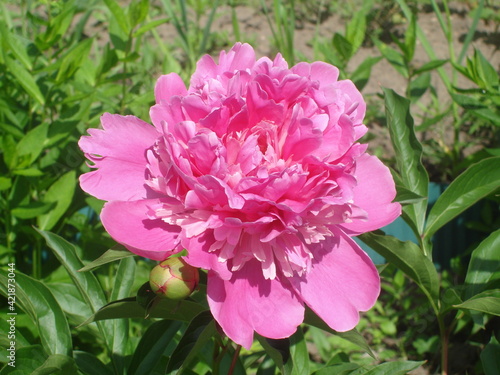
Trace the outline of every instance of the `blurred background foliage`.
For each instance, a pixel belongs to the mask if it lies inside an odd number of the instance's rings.
[[[499,40],[500,3],[493,1],[459,1],[471,25],[457,49],[451,18],[453,11],[448,2],[424,1],[351,0],[346,2],[319,0],[136,0],[128,1],[106,0],[22,0],[0,2],[0,264],[16,263],[19,313],[17,322],[18,358],[24,358],[27,373],[44,365],[62,374],[160,374],[172,357],[184,363],[177,347],[187,332],[213,329],[204,320],[179,322],[141,319],[102,321],[81,325],[109,301],[135,296],[155,263],[143,259],[115,256],[120,262],[105,262],[93,272],[75,272],[115,245],[103,229],[97,217],[103,203],[84,194],[78,186],[78,175],[89,170],[76,143],[89,127],[98,127],[103,112],[131,114],[148,121],[155,81],[162,73],[177,72],[187,83],[200,56],[229,48],[236,40],[259,45],[261,35],[244,30],[241,10],[253,9],[250,17],[260,16],[269,31],[270,49],[261,52],[272,55],[279,51],[291,65],[298,61],[324,60],[339,67],[342,78],[350,79],[363,91],[370,80],[374,66],[385,60],[405,84],[397,89],[408,98],[415,117],[415,130],[424,147],[423,163],[437,182],[449,183],[472,164],[492,156],[499,156],[500,98],[498,70],[479,49],[471,49],[479,22],[496,25],[493,34]],[[427,360],[426,372],[438,369],[436,321],[415,283],[392,265],[381,269],[383,293],[375,308],[364,316],[359,328],[375,353],[376,361],[356,338],[327,334],[319,328],[307,326],[303,337],[291,337],[293,355],[311,362],[306,371],[321,374],[321,367],[352,362],[367,366],[396,359]],[[237,373],[274,374],[279,366],[273,350],[261,339],[250,352],[243,351],[236,366],[233,362],[235,347],[206,339],[196,365],[182,364],[184,373],[204,374],[211,369],[211,358],[218,357],[222,374],[230,368]],[[451,333],[457,340],[455,358],[460,358],[460,350],[472,352],[463,367],[470,374],[488,374],[481,353],[487,344],[490,352],[499,345],[494,336],[483,333],[471,315],[464,314]],[[436,51],[419,25],[419,14],[432,11],[447,42],[446,58]],[[488,234],[499,228],[498,199],[490,197],[478,220],[467,225]],[[471,251],[451,260],[451,268],[440,273],[444,289],[463,281]],[[368,96],[367,125],[385,128],[382,89]],[[371,131],[365,140],[373,143],[372,150],[392,165],[396,165],[394,152],[384,153],[382,145],[387,141]],[[296,37],[307,23],[313,27],[308,52],[297,48]],[[334,14],[342,24],[326,36],[321,24]],[[3,318],[0,322],[0,346],[7,347],[7,327]],[[374,47],[378,53],[355,60],[360,49]],[[421,364],[409,361],[407,367],[393,368],[391,373],[405,373]],[[498,330],[498,318],[486,320],[491,330]],[[6,363],[6,350],[1,350],[0,361]],[[344,366],[345,374],[358,368]],[[180,367],[169,363],[172,374]],[[426,54],[416,60],[416,51]],[[11,373],[7,365],[0,373]]]

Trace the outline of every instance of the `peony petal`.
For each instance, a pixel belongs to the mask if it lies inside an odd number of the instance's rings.
[[[186,95],[187,91],[185,85],[180,76],[175,73],[171,73],[169,74],[160,76],[160,77],[157,81],[154,92],[157,105],[162,101],[170,101],[171,96],[182,96]]]
[[[210,309],[215,318],[229,338],[249,350],[252,344],[254,331],[263,336],[274,339],[286,338],[293,334],[304,319],[304,306],[287,282],[283,283],[277,278],[273,280],[265,279],[262,273],[262,266],[257,260],[247,262],[241,270],[233,273],[233,278],[229,281],[222,280],[214,272],[209,272],[208,279],[207,292]]]
[[[309,247],[315,255],[311,271],[302,277],[296,276],[291,279],[292,284],[305,303],[334,330],[341,331],[347,331],[353,329],[359,321],[359,311],[366,311],[374,305],[380,291],[380,280],[377,270],[370,259],[353,240],[336,228],[332,228],[335,237],[330,237],[318,244],[314,244]]]
[[[145,183],[147,159],[147,150],[152,147],[159,135],[154,127],[133,116],[125,116],[105,114],[101,117],[102,129],[88,129],[89,136],[82,136],[78,144],[89,160],[93,162],[97,170],[84,174],[80,178],[80,185],[84,191],[102,200],[133,200],[147,198],[150,190]]]
[[[401,213],[401,205],[398,203],[391,203],[394,199],[396,195],[396,191],[393,179],[389,170],[377,157],[366,154],[364,154],[356,160],[356,170],[355,175],[358,182],[357,186],[353,189],[354,199],[353,197],[354,204],[367,213],[367,219],[355,219],[350,223],[341,224],[348,234],[355,235],[378,229],[394,221]]]
[[[101,218],[103,225],[112,238],[125,246],[131,251],[138,255],[155,260],[163,260],[173,253],[178,252],[177,246],[179,242],[178,237],[181,227],[170,225],[164,222],[160,219],[150,219],[148,215],[151,207],[163,203],[160,199],[147,199],[135,201],[117,201],[109,202],[105,204],[101,213]]]

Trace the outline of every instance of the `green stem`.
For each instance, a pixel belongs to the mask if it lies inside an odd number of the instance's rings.
[[[441,375],[448,375],[448,352],[449,336],[449,332],[446,328],[444,322],[444,320],[442,316],[438,316],[438,321],[440,333],[441,341]]]

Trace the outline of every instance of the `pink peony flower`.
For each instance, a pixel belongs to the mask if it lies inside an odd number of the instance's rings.
[[[106,202],[101,214],[104,227],[114,239],[138,255],[160,261],[186,248],[188,252],[185,261],[190,265],[208,270],[207,296],[211,312],[228,337],[247,348],[251,346],[254,332],[269,338],[284,338],[293,334],[302,322],[306,304],[336,331],[352,330],[359,320],[359,312],[369,310],[377,299],[380,288],[379,276],[373,262],[350,237],[387,225],[400,215],[401,205],[392,202],[395,196],[395,185],[389,170],[376,158],[365,153],[367,146],[356,142],[368,130],[362,123],[365,112],[364,99],[351,81],[338,79],[338,68],[322,62],[300,63],[290,68],[280,54],[273,61],[266,57],[256,60],[254,51],[249,44],[236,44],[229,52],[221,51],[218,64],[208,55],[201,59],[187,89],[179,76],[173,73],[160,77],[155,88],[156,103],[149,111],[154,127],[134,116],[102,115],[102,129],[89,129],[90,136],[81,137],[79,145],[96,170],[80,176],[83,190]]]

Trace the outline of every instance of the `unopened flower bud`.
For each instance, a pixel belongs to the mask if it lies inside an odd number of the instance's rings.
[[[186,298],[192,293],[199,283],[199,276],[198,269],[189,265],[182,258],[174,257],[163,261],[151,270],[149,281],[152,291],[161,296],[175,300],[180,300]]]

